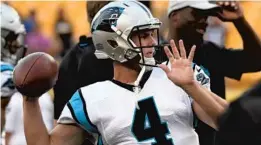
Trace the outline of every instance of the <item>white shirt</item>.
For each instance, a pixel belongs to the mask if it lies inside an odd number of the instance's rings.
[[[12,133],[11,137],[10,138],[9,145],[27,145],[26,142],[24,131],[23,114],[23,99],[21,94],[17,92],[12,97],[9,104],[8,103],[6,114],[6,121],[5,128],[6,132],[11,133]],[[46,127],[49,132],[52,130],[53,126],[53,103],[49,94],[45,93],[40,97],[39,102],[42,115],[44,123]]]

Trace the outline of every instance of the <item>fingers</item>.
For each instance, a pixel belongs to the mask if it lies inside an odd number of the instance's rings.
[[[175,58],[174,57],[167,46],[165,46],[164,49],[165,53],[167,56],[170,62],[170,63],[174,63],[173,62]]]
[[[238,8],[238,2],[236,1],[220,1],[216,3],[222,7],[230,7],[235,10],[239,9]]]
[[[184,44],[182,40],[179,40],[179,44],[180,54],[179,51],[178,52],[177,48],[175,44],[174,40],[171,40],[170,43],[173,53],[173,55],[167,46],[164,47],[164,50],[171,64],[172,63],[176,60],[174,59],[180,59],[180,58],[184,59],[188,58],[186,56],[186,52]],[[197,46],[193,45],[190,52],[188,57],[189,61],[193,61],[195,51],[196,47]]]
[[[231,5],[235,10],[237,10],[239,6],[238,7],[239,3],[237,1],[233,1],[232,0]]]
[[[233,8],[234,7],[236,6],[236,3],[232,1],[230,4]]]
[[[224,3],[225,6],[229,6],[231,4],[227,1],[225,2]]]
[[[186,53],[184,45],[183,40],[179,40],[179,46],[181,58],[186,59]]]
[[[159,67],[164,70],[164,71],[167,75],[170,71],[170,69],[164,64],[160,64]]]
[[[188,58],[188,59],[191,63],[193,60],[196,48],[196,45],[193,45],[190,51]]]
[[[175,60],[176,59],[180,59],[180,56],[177,48],[175,44],[174,40],[171,40],[170,43]]]

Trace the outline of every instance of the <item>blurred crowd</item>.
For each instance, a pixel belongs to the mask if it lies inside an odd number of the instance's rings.
[[[74,25],[78,22],[72,22],[72,18],[68,14],[65,3],[59,3],[61,6],[56,7],[55,12],[52,17],[52,28],[46,29],[42,28],[45,23],[39,22],[41,18],[38,12],[39,8],[36,8],[37,4],[32,4],[37,2],[30,2],[31,4],[27,2],[8,2],[6,4],[13,6],[21,15],[23,25],[24,24],[26,32],[25,41],[25,45],[28,47],[27,54],[35,52],[45,52],[50,54],[57,59],[60,63],[69,51],[70,52],[78,42],[78,37],[81,35],[90,35],[90,30],[85,30],[81,33],[79,32],[83,29],[77,28],[81,25]],[[4,135],[6,139],[1,141],[3,145],[24,145],[26,144],[23,132],[23,118],[21,94],[15,93],[9,103],[6,110],[6,120],[5,131]],[[204,35],[204,40],[208,40],[221,47],[225,47],[231,34],[230,25],[226,24],[216,17],[209,17],[207,21],[208,22],[208,26]],[[50,92],[44,94],[39,101],[45,125],[47,126],[49,132],[54,126],[53,122],[54,118],[54,105],[53,107],[54,95],[53,90],[48,91]],[[143,3],[163,21],[162,32],[160,36],[162,43],[168,43],[167,38],[169,30],[167,24],[169,23],[166,17],[167,10],[164,8],[157,9],[157,6],[167,7],[168,3],[164,2],[150,1],[143,1]],[[247,77],[251,79],[250,84],[238,85],[240,87],[231,87],[231,89],[226,92],[233,91],[237,93],[227,95],[227,100],[233,100],[228,97],[239,96],[239,93],[233,89],[239,89],[241,93],[252,86],[254,84],[261,78],[260,71],[253,77],[255,78]],[[259,13],[255,21],[260,24],[253,28],[257,34],[261,35],[260,23],[261,25],[261,2],[248,2],[254,5],[259,5],[259,10],[255,13]],[[25,8],[19,7],[25,5],[31,5],[31,8],[27,10],[27,15],[24,14]],[[51,8],[54,2],[43,2]],[[86,18],[79,23],[84,23],[90,28]],[[87,5],[83,2],[78,2],[84,5],[83,13],[85,13]],[[225,83],[229,85],[229,80]],[[233,80],[230,80],[234,86]],[[74,11],[71,7],[70,11]],[[245,8],[243,2],[242,3],[243,7]],[[43,18],[48,20],[48,17]],[[251,7],[247,8],[251,10]],[[48,12],[48,9],[44,10]],[[230,86],[226,86],[228,89]],[[76,2],[70,2],[73,3],[78,3]],[[249,10],[245,10],[245,12]]]

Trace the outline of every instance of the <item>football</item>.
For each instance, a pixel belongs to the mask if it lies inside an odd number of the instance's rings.
[[[51,89],[55,83],[57,78],[58,70],[58,65],[54,58],[50,55],[46,53],[41,52],[37,52],[28,55],[19,61],[15,68],[14,67],[13,77],[14,83],[18,91],[24,95],[28,97],[39,97],[44,93]]]

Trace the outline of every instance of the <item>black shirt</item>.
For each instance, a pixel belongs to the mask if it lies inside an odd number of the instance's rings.
[[[109,80],[113,78],[113,64],[111,59],[97,59],[94,53],[95,49],[91,38],[88,38],[84,36],[80,36],[80,41],[75,47],[69,51],[63,59],[60,65],[58,79],[54,88],[54,96],[55,94],[54,103],[54,119],[58,119],[65,105],[69,100],[75,91],[81,87],[89,85],[100,81]]]
[[[245,93],[240,97],[236,101],[232,102],[227,110],[219,119],[219,131],[217,134],[217,136],[221,145],[260,145],[261,143],[261,136],[260,138],[261,132],[261,81],[260,83]]]

